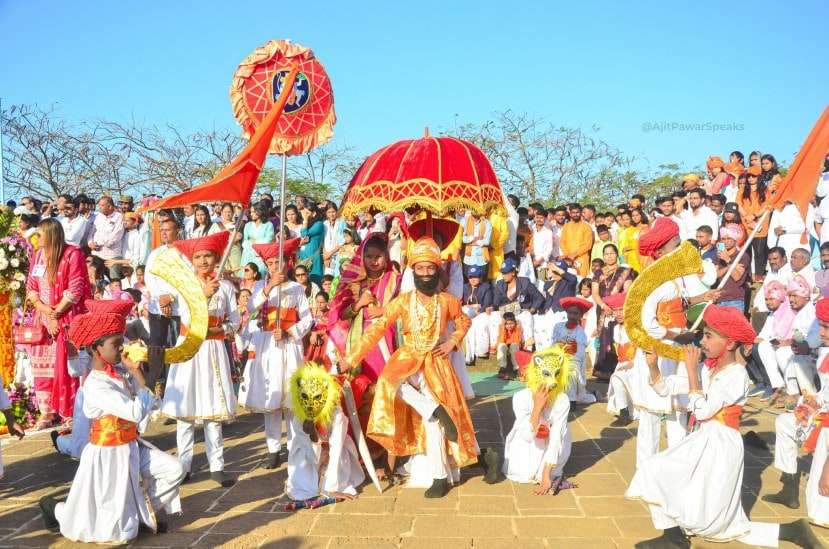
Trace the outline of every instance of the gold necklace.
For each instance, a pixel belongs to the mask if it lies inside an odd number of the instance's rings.
[[[440,317],[440,309],[437,293],[433,295],[427,304],[422,304],[417,296],[417,291],[412,291],[410,297],[410,311],[412,322],[412,330],[413,344],[415,352],[424,353],[432,351],[437,343],[441,331],[436,328]]]

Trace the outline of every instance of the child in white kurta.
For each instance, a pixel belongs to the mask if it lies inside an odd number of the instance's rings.
[[[177,419],[177,445],[179,458],[189,473],[192,464],[196,419],[203,422],[207,458],[212,479],[226,487],[235,482],[223,474],[224,465],[222,431],[222,421],[236,417],[236,402],[231,375],[231,364],[225,339],[233,336],[239,327],[240,317],[237,307],[233,285],[226,280],[216,281],[212,274],[228,239],[228,233],[223,231],[209,236],[177,242],[173,244],[196,264],[198,275],[204,279],[205,295],[214,292],[208,299],[209,326],[207,336],[195,355],[187,361],[170,365],[161,411],[165,415]],[[204,252],[211,252],[205,257]]]
[[[92,360],[90,355],[84,352],[79,354],[71,349],[68,361],[69,376],[78,377],[82,380],[76,392],[75,401],[73,412],[72,430],[70,434],[59,435],[57,431],[53,431],[52,434],[57,451],[74,459],[79,459],[84,448],[89,442],[89,433],[91,422],[84,412],[83,381],[92,368]]]
[[[592,303],[584,299],[576,297],[561,298],[560,303],[567,315],[567,321],[556,324],[553,329],[551,339],[553,345],[560,343],[564,345],[575,362],[574,374],[575,378],[574,383],[569,384],[568,393],[570,401],[586,404],[596,403],[596,396],[586,391],[586,356],[587,336],[580,323],[583,316],[593,307]]]
[[[248,361],[239,390],[239,404],[250,411],[264,414],[265,437],[269,456],[264,467],[271,469],[279,466],[278,453],[281,449],[282,421],[285,420],[289,446],[293,435],[290,419],[290,403],[288,381],[303,361],[302,339],[310,331],[313,321],[313,316],[303,287],[297,283],[287,279],[287,275],[279,271],[279,242],[253,246],[266,264],[271,275],[271,282],[261,290],[254,293],[248,303],[248,311],[258,311],[262,323],[261,330],[250,334],[249,353],[253,353],[253,358]],[[299,239],[284,241],[283,254],[289,259],[299,243]],[[278,316],[281,333],[279,341],[274,337]],[[291,268],[291,264],[287,258],[282,265],[286,273]]]
[[[809,547],[815,546],[803,541],[818,541],[805,524],[798,522],[782,525],[749,521],[742,507],[741,498],[744,450],[739,421],[749,387],[749,379],[745,367],[735,361],[736,343],[752,344],[756,335],[740,310],[733,307],[709,306],[704,313],[705,328],[702,345],[712,364],[702,369],[700,385],[697,370],[701,352],[695,347],[686,348],[686,365],[688,377],[656,375],[653,383],[658,392],[679,392],[688,391],[696,429],[676,445],[648,459],[638,467],[626,496],[647,501],[655,528],[664,530],[663,536],[652,541],[649,546],[691,547],[684,535],[695,535],[710,541],[723,542],[738,539],[745,544],[777,547],[781,538]],[[649,371],[658,372],[654,359],[649,365]],[[673,545],[657,545],[670,540]]]
[[[570,408],[569,398],[565,392],[561,392],[552,403],[544,406],[540,414],[538,426],[533,424],[534,396],[531,389],[525,388],[514,395],[512,400],[515,422],[506,439],[505,445],[504,462],[502,471],[506,477],[515,482],[524,483],[544,483],[544,468],[549,468],[547,481],[551,482],[563,475],[563,469],[570,455],[572,438],[567,421]]]

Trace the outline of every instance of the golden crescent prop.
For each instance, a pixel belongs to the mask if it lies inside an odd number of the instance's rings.
[[[647,351],[655,349],[657,355],[679,361],[684,360],[684,351],[681,347],[668,344],[654,338],[648,334],[643,325],[642,316],[642,308],[646,299],[661,285],[679,277],[702,272],[702,262],[699,252],[686,240],[678,250],[659,259],[644,269],[640,276],[636,278],[629,290],[624,304],[625,327],[630,340],[640,349]]]
[[[208,307],[202,285],[192,268],[183,259],[179,252],[171,248],[160,253],[154,261],[150,272],[168,283],[178,291],[190,312],[190,323],[187,333],[183,342],[175,347],[166,349],[164,355],[164,363],[178,363],[186,361],[195,355],[207,335],[208,323]],[[124,347],[124,352],[132,361],[147,361],[147,347],[131,344]]]

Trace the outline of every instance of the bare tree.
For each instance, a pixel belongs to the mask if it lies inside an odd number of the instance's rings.
[[[307,153],[289,158],[288,170],[295,183],[305,182],[318,193],[322,191],[326,191],[326,196],[319,196],[328,198],[341,197],[348,184],[361,163],[355,153],[355,147],[333,142],[329,142],[314,149]]]
[[[473,142],[488,156],[506,192],[515,194],[524,201],[539,201],[549,204],[556,204],[568,201],[594,202],[613,190],[613,179],[618,173],[627,171],[633,159],[627,158],[617,149],[594,136],[600,129],[593,126],[589,133],[577,128],[557,126],[548,120],[524,113],[505,111],[493,113],[493,119],[481,125],[469,124],[458,127],[459,137]]]

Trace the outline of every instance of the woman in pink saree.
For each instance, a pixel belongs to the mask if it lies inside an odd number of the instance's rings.
[[[362,244],[349,264],[343,265],[341,275],[329,314],[329,337],[336,347],[340,356],[345,356],[353,344],[357,343],[366,329],[378,318],[382,316],[383,310],[399,292],[401,276],[393,270],[388,253],[388,236],[384,233],[372,233]],[[361,371],[371,383],[375,383],[386,362],[396,348],[394,332],[390,330],[378,346],[367,355],[361,364]]]
[[[64,418],[72,418],[75,394],[78,387],[78,378],[71,378],[68,373],[67,328],[75,315],[87,312],[83,301],[92,297],[83,253],[78,247],[66,244],[63,230],[60,222],[52,218],[46,218],[37,225],[37,234],[41,248],[33,255],[26,283],[27,298],[35,310],[47,332],[46,338],[42,344],[31,346],[30,358],[38,407],[41,413],[38,429],[51,426],[57,414]]]

